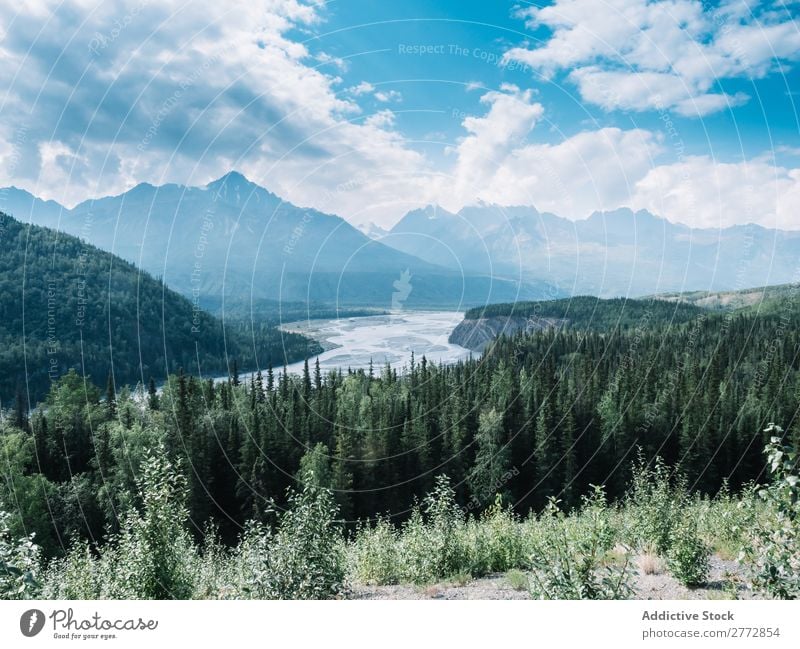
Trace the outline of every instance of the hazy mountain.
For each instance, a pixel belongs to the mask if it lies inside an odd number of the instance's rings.
[[[436,206],[408,212],[381,241],[409,254],[467,271],[496,274],[526,281],[531,278],[552,283],[568,294],[588,293],[601,296],[632,296],[679,290],[729,290],[791,281],[795,275],[800,246],[800,232],[771,230],[756,225],[738,226],[720,229],[697,229],[671,222],[647,212],[623,208],[608,212],[597,212],[582,220],[574,221],[528,207],[503,207],[486,203],[465,208],[454,214]]]
[[[366,224],[359,227],[359,230],[371,239],[377,240],[381,239],[389,234],[389,230],[385,229],[378,225],[373,222],[370,222]]]
[[[437,305],[480,304],[488,302],[541,297],[547,292],[542,284],[527,284],[449,269],[372,240],[338,216],[294,206],[234,171],[201,188],[169,184],[158,187],[143,183],[120,195],[86,201],[69,210],[51,202],[46,203],[12,187],[3,192],[8,210],[33,223],[54,226],[131,261],[154,274],[182,293],[195,296],[252,295],[257,298],[387,306],[400,294],[406,307]],[[399,281],[405,283],[402,292],[394,284]]]

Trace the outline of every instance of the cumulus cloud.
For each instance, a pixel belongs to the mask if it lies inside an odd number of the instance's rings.
[[[737,224],[755,223],[768,227],[797,230],[800,226],[800,168],[789,168],[775,164],[771,156],[765,156],[752,160],[733,163],[717,161],[708,156],[693,156],[677,163],[660,165],[650,170],[636,182],[630,201],[634,207],[646,209],[675,221],[687,223],[695,227],[724,227]]]
[[[71,204],[88,197],[120,192],[141,181],[202,184],[235,168],[290,200],[345,213],[359,205],[354,193],[334,190],[366,169],[379,176],[383,171],[410,175],[426,167],[424,157],[404,145],[389,114],[365,115],[353,96],[375,89],[367,84],[350,94],[340,91],[341,79],[323,71],[328,60],[321,62],[292,33],[313,28],[325,18],[323,0],[268,0],[232,5],[209,0],[152,2],[144,0],[110,3],[97,0],[41,0],[35,5],[0,4],[0,22],[5,28],[0,69],[2,133],[7,139],[0,151],[0,184],[19,184],[42,196]],[[20,130],[26,134],[23,143],[8,142]],[[20,154],[2,153],[14,145]],[[10,168],[11,158],[24,160]],[[398,98],[387,92],[386,101]],[[399,185],[398,195],[409,190]]]
[[[362,81],[362,82],[351,88],[349,90],[350,93],[355,96],[360,96],[366,94],[370,94],[374,93],[375,89],[374,85],[366,81]]]
[[[398,101],[402,98],[402,94],[398,91],[392,90],[387,90],[383,91],[379,91],[374,94],[375,98],[380,102],[385,103],[396,101]]]
[[[713,5],[692,0],[605,0],[602,4],[592,0],[556,0],[551,6],[522,8],[519,13],[531,29],[545,28],[551,33],[542,46],[534,47],[514,47],[505,53],[505,60],[523,62],[549,78],[564,70],[567,79],[576,84],[583,98],[606,109],[645,110],[670,108],[685,116],[700,116],[745,102],[748,98],[744,93],[730,95],[714,87],[718,80],[736,78],[760,78],[779,68],[780,63],[794,62],[800,58],[800,34],[789,9],[773,3],[748,3],[732,0]]]
[[[544,115],[543,106],[533,101],[531,91],[522,91],[514,86],[504,86],[501,90],[484,93],[480,101],[488,107],[484,116],[467,116],[461,124],[468,134],[450,151],[455,157],[450,177],[440,182],[439,201],[450,210],[479,199],[505,205],[535,204],[540,210],[550,210],[571,218],[582,218],[592,210],[618,206],[629,198],[631,189],[652,165],[652,158],[660,152],[661,146],[654,135],[641,129],[606,128],[578,133],[557,144],[535,143],[533,131]]]
[[[580,132],[554,144],[536,142],[535,126],[545,118],[541,106],[532,102],[530,94],[508,87],[503,91],[486,92],[481,101],[489,107],[484,115],[464,118],[463,125],[468,134],[452,152],[456,156],[451,175],[439,182],[435,198],[447,209],[454,210],[479,200],[505,205],[534,205],[541,211],[548,211],[574,219],[584,218],[596,210],[608,210],[623,206],[648,210],[655,214],[696,227],[721,227],[750,223],[788,229],[799,229],[797,208],[800,203],[800,169],[778,165],[772,155],[762,155],[752,160],[733,162],[716,160],[708,156],[687,156],[676,162],[663,161],[669,152],[660,134],[639,128],[625,129],[610,127]]]
[[[468,133],[452,151],[456,157],[454,171],[455,185],[448,202],[467,198],[477,190],[488,187],[497,170],[522,143],[544,111],[542,105],[532,101],[532,92],[528,90],[523,91],[515,86],[505,85],[498,91],[491,91],[482,95],[480,102],[488,106],[488,112],[483,116],[466,116],[461,125]]]

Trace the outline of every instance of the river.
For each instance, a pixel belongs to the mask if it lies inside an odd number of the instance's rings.
[[[377,374],[387,361],[399,371],[410,365],[412,350],[418,363],[424,354],[429,362],[449,364],[468,358],[472,352],[464,347],[448,343],[448,336],[464,316],[461,312],[450,312],[403,311],[387,315],[347,318],[330,320],[314,320],[284,324],[281,329],[298,332],[320,341],[326,350],[317,357],[323,372],[341,368],[343,372],[349,369],[368,368],[371,360]],[[288,365],[288,372],[298,374],[302,372],[303,361]],[[313,369],[314,358],[309,361]]]

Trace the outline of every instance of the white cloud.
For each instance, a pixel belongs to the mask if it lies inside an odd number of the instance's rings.
[[[349,93],[355,96],[360,96],[366,94],[370,94],[374,93],[375,89],[374,85],[366,81],[362,81],[362,82],[348,90]]]
[[[503,91],[489,91],[480,100],[489,107],[484,117],[468,116],[462,122],[468,134],[451,152],[455,157],[451,175],[439,181],[437,201],[452,211],[479,199],[504,205],[536,205],[539,210],[550,210],[571,218],[581,218],[593,210],[616,207],[629,198],[631,186],[652,167],[652,158],[662,150],[656,137],[641,129],[625,130],[609,128],[579,133],[557,144],[530,143],[528,136],[545,114],[541,104],[533,102],[531,92],[505,85]]]
[[[452,211],[480,199],[502,205],[534,205],[541,211],[548,211],[574,219],[584,218],[594,210],[610,210],[622,206],[648,210],[655,214],[696,227],[721,227],[752,222],[768,227],[800,229],[800,169],[777,165],[773,156],[765,155],[743,162],[725,162],[705,156],[686,157],[676,163],[665,163],[662,158],[668,151],[660,135],[643,129],[604,128],[577,133],[556,144],[534,143],[535,124],[544,118],[540,105],[532,103],[529,94],[510,88],[508,93],[490,92],[481,99],[489,108],[483,117],[467,117],[462,124],[468,134],[452,152],[456,156],[451,175],[438,181],[435,200]]]
[[[626,203],[635,182],[652,167],[654,157],[661,153],[661,146],[653,133],[640,129],[624,130],[617,128],[605,128],[598,130],[579,133],[557,144],[532,144],[516,150],[496,173],[486,199],[492,202],[507,204],[534,204],[540,211],[551,211],[570,218],[583,218],[594,210],[614,208]]]
[[[23,128],[27,136],[16,158],[24,161],[11,169],[8,139],[0,149],[0,185],[18,184],[45,198],[55,198],[71,204],[92,196],[120,193],[138,182],[202,184],[235,168],[293,202],[347,214],[360,211],[364,204],[362,192],[336,190],[366,171],[372,176],[408,178],[426,169],[425,157],[408,147],[394,128],[393,114],[383,111],[365,116],[353,96],[376,89],[370,84],[358,84],[356,93],[340,93],[341,79],[328,73],[332,58],[313,53],[287,35],[292,30],[313,28],[325,18],[323,0],[264,0],[232,6],[210,0],[151,2],[139,0],[111,3],[94,0],[54,1],[37,4],[36,13],[4,3],[0,4],[0,23],[8,26],[0,69],[0,122],[7,139]],[[382,199],[407,198],[410,188],[400,179],[395,186],[381,180]],[[366,178],[358,187],[369,192],[370,181]],[[395,93],[387,91],[383,99],[397,100]]]
[[[378,101],[382,103],[388,103],[394,101],[399,101],[402,97],[401,92],[394,90],[378,90],[373,84],[366,81],[363,81],[356,85],[347,89],[347,93],[355,97],[366,95],[372,95]]]
[[[506,52],[504,60],[523,62],[549,78],[561,70],[568,71],[568,78],[577,85],[584,99],[608,109],[646,110],[651,109],[674,109],[681,114],[700,116],[747,101],[746,95],[729,96],[713,87],[718,79],[762,77],[777,68],[776,61],[792,62],[800,59],[800,34],[789,10],[770,3],[762,9],[757,2],[749,9],[736,0],[713,6],[693,0],[605,0],[602,4],[592,0],[556,0],[551,6],[527,8],[519,12],[532,30],[544,26],[551,31],[550,37],[539,47],[515,47]]]
[[[379,91],[375,93],[375,99],[382,103],[386,103],[394,101],[398,101],[402,98],[402,94],[400,92],[393,90],[386,91]]]
[[[470,195],[488,184],[498,168],[516,148],[520,146],[544,111],[541,104],[533,102],[531,90],[522,91],[512,86],[505,86],[506,92],[491,91],[483,95],[480,101],[490,107],[484,117],[467,116],[461,124],[468,133],[451,152],[457,156],[454,170],[455,184],[449,193],[448,203]]]
[[[696,227],[723,227],[737,224],[756,223],[764,226],[795,230],[800,228],[800,168],[789,168],[776,165],[770,156],[743,162],[733,163],[716,161],[708,156],[694,156],[677,163],[658,166],[652,169],[636,183],[630,202],[633,207],[647,209],[671,220],[683,222]]]

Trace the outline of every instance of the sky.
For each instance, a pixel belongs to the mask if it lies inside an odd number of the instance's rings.
[[[451,211],[481,201],[503,205],[529,205],[573,219],[627,205],[699,228],[751,223],[800,230],[800,2],[660,0],[556,0],[538,3],[496,0],[351,0],[159,1],[33,0],[23,3],[0,0],[0,186],[13,185],[69,206],[91,197],[119,194],[141,182],[202,185],[234,169],[287,200],[340,215],[357,225],[374,223],[387,228],[412,209],[436,202]]]

